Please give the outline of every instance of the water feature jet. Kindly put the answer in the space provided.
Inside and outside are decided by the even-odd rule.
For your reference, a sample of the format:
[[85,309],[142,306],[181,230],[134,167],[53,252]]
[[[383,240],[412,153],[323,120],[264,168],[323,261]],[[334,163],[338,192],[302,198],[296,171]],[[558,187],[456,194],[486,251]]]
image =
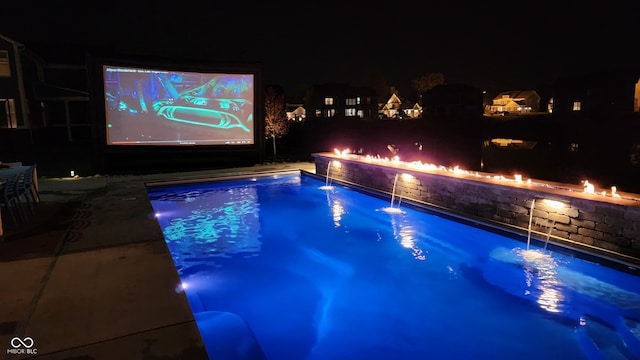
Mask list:
[[529,221],[528,229],[527,244],[526,250],[529,250],[530,246],[530,242],[531,236],[532,227],[533,213],[535,205],[535,199],[533,199],[531,205]]
[[394,183],[393,183],[391,200],[390,207],[392,208],[394,207],[395,193],[397,182],[399,175],[400,174],[396,174],[394,179]]
[[330,171],[331,167],[335,160],[330,160],[328,163],[325,178],[325,185],[320,187],[321,189],[326,190],[330,190],[333,188],[331,184],[332,178],[331,180]]
[[394,176],[394,180],[391,195],[390,206],[383,209],[385,212],[390,213],[399,213],[403,212],[399,208],[401,200],[401,197],[399,202],[398,203],[398,208],[394,207],[395,200],[395,196],[398,178],[400,174],[398,173]]
[[555,228],[555,224],[556,224],[555,220],[554,220],[549,228],[549,231],[548,231],[544,247],[544,250],[548,249],[547,248],[548,243],[550,238],[550,234],[553,229]]

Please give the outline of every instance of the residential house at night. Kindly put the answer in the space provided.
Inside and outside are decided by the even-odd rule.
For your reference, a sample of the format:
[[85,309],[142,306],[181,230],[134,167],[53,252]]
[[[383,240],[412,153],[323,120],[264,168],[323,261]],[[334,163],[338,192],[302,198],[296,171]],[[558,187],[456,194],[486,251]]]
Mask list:
[[[57,127],[65,128],[66,137],[70,141],[74,138],[72,127],[79,125],[88,129],[90,125],[88,107],[89,95],[86,89],[87,85],[86,68],[84,64],[70,65],[53,64],[46,61],[38,54],[19,42],[0,34],[0,129],[27,129]],[[88,135],[91,131],[85,131]]]
[[406,105],[411,103],[405,100],[404,101],[396,94],[392,94],[386,103],[381,104],[379,112],[382,118],[418,118],[422,116],[422,107],[417,103],[413,103],[412,107]]
[[377,96],[373,90],[362,87],[356,87],[346,84],[334,83],[332,84],[322,84],[312,86],[305,100],[306,118],[344,118],[373,119],[377,117],[378,111],[378,105]]
[[522,114],[540,111],[540,97],[535,90],[528,90],[522,91],[519,90],[515,91],[507,91],[499,93],[493,100],[491,105],[489,107],[489,113],[494,114]]
[[287,119],[291,121],[295,121],[297,122],[304,121],[306,117],[306,111],[302,104],[297,104],[287,103],[285,107],[286,115]]
[[635,70],[619,70],[604,72],[591,73],[580,76],[564,77],[558,79],[554,84],[553,105],[553,113],[559,115],[575,114],[599,116],[614,114],[640,113],[640,69]]
[[[28,127],[30,126],[27,96],[27,89],[25,89],[23,55],[24,45],[10,38],[0,35],[0,128],[9,128],[13,129],[21,127]],[[30,71],[34,67],[29,67]]]

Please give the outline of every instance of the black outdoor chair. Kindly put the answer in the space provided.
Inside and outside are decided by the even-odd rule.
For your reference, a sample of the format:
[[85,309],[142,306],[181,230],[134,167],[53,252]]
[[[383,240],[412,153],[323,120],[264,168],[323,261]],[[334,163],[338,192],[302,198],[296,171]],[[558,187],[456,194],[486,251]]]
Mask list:
[[21,207],[20,196],[18,192],[18,183],[23,174],[19,174],[7,180],[2,186],[2,195],[0,199],[0,208],[4,209],[9,215],[12,221],[13,226],[19,227],[23,220],[22,208]]
[[40,200],[37,188],[34,180],[35,174],[36,165],[31,165],[22,175],[19,179],[17,188],[19,199],[24,197],[26,203],[29,208],[29,210],[32,215],[35,214],[35,211]]

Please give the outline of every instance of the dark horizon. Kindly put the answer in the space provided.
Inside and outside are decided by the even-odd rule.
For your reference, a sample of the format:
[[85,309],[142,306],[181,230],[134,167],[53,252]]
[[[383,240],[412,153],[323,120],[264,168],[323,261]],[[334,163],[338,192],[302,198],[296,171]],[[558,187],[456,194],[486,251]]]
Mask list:
[[367,85],[380,80],[399,89],[401,96],[409,96],[413,91],[410,81],[428,73],[442,73],[447,83],[465,83],[492,92],[522,89],[535,89],[547,86],[562,76],[640,65],[640,58],[632,43],[624,44],[617,40],[636,33],[635,26],[636,4],[623,1],[600,6],[579,4],[557,5],[539,3],[534,7],[517,7],[513,16],[495,12],[495,7],[476,4],[419,5],[397,4],[397,11],[407,16],[384,17],[379,10],[347,4],[337,7],[310,5],[306,8],[272,4],[240,9],[228,4],[205,3],[186,8],[146,7],[140,4],[120,4],[115,0],[108,9],[90,3],[84,7],[64,8],[51,3],[31,7],[25,2],[7,5],[0,19],[0,33],[24,44],[105,47],[117,52],[173,58],[180,60],[198,59],[219,62],[246,62],[263,64],[264,83],[281,85],[288,93],[294,93],[310,85],[333,82]]

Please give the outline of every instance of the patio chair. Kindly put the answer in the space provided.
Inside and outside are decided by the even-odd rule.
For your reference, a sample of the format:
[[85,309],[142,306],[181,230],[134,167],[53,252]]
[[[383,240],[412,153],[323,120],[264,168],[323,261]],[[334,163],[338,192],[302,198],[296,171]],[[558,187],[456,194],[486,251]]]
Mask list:
[[4,209],[9,215],[12,221],[12,223],[15,227],[19,227],[23,220],[23,216],[18,191],[18,183],[23,174],[20,174],[8,179],[2,186],[2,193],[0,199],[0,209]]
[[30,214],[35,214],[35,210],[37,206],[40,201],[40,199],[34,178],[35,170],[37,165],[33,164],[22,174],[24,175],[19,178],[18,185],[18,192],[19,198],[24,197],[27,204],[29,208]]

